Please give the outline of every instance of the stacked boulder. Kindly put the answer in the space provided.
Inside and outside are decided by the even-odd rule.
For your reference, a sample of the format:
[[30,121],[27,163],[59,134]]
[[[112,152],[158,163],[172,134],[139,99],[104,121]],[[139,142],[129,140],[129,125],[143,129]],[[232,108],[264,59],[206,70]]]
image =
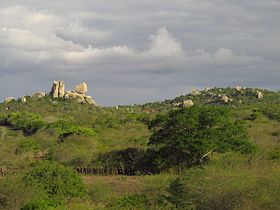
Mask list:
[[97,106],[96,102],[93,100],[91,96],[86,95],[88,88],[87,84],[84,82],[80,84],[76,85],[74,90],[66,91],[65,90],[65,82],[63,81],[54,81],[50,94],[53,98],[59,98],[72,99],[78,101],[76,102],[84,103],[88,103],[88,104]]
[[63,81],[54,81],[53,84],[52,88],[50,93],[53,98],[59,98],[64,97],[65,93],[65,82]]

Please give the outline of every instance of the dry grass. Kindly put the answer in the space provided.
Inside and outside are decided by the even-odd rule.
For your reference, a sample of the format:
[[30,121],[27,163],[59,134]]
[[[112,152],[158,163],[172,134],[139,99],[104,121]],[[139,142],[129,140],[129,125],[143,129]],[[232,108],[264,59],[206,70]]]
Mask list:
[[264,149],[269,148],[280,145],[280,138],[272,136],[272,133],[278,131],[280,131],[280,123],[276,121],[266,120],[267,121],[262,121],[250,123],[250,127],[248,130],[249,135],[254,143],[256,143],[259,147]]
[[122,195],[139,193],[141,192],[143,188],[143,184],[144,176],[83,176],[82,178],[84,183],[88,186],[94,185],[97,184],[101,184],[107,187],[112,190],[113,193],[117,196],[122,196]]

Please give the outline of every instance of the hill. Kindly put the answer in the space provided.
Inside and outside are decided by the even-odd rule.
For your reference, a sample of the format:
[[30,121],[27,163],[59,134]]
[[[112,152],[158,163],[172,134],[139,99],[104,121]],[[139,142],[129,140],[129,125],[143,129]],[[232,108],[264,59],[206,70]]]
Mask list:
[[[24,96],[25,100],[15,99],[0,104],[0,171],[3,176],[0,183],[0,209],[153,209],[277,209],[280,203],[278,196],[279,191],[280,137],[280,92],[254,88],[207,88],[203,90],[193,90],[190,94],[159,102],[111,107],[102,107],[86,101],[92,98],[80,97],[54,97],[54,94],[45,94],[39,97]],[[72,191],[62,184],[64,179],[73,184]],[[62,177],[60,182],[53,183],[58,177]],[[78,86],[79,92],[86,87]],[[76,92],[69,92],[70,96]]]

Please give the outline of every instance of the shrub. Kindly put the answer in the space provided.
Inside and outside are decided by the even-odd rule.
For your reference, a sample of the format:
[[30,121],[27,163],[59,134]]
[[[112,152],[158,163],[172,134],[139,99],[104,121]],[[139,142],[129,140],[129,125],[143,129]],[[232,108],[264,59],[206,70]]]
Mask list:
[[102,154],[98,157],[96,161],[100,164],[106,169],[122,169],[122,173],[126,175],[135,175],[141,173],[142,169],[143,169],[142,162],[143,158],[145,157],[146,153],[144,149],[134,148],[129,148],[121,150],[120,150],[108,152],[109,153]]
[[0,119],[1,124],[8,125],[13,127],[13,129],[23,130],[24,134],[27,135],[31,135],[35,133],[40,129],[46,126],[46,124],[39,115],[28,113],[16,113],[14,112],[9,114],[4,117],[2,115],[1,121]]
[[[42,162],[37,162],[30,170],[23,175],[22,181],[28,186],[37,186],[43,190],[48,196],[48,199],[43,202],[45,204],[47,202],[49,206],[58,206],[64,204],[68,200],[72,198],[82,198],[86,196],[86,191],[84,186],[78,174],[71,169],[57,163],[46,161]],[[40,206],[42,202],[40,200]],[[35,203],[37,204],[37,200]]]
[[267,105],[262,105],[260,108],[260,112],[261,112],[270,119],[275,120],[276,120],[280,121],[280,109],[278,104],[265,104]]
[[1,179],[0,184],[0,209],[19,209],[31,200],[35,200],[39,199],[46,198],[46,194],[40,189],[39,189],[35,186],[26,186],[21,180],[19,176],[9,176],[9,175]]
[[31,151],[35,151],[39,149],[40,147],[41,146],[32,140],[30,139],[24,139],[17,142],[16,154],[19,154]]
[[127,195],[121,198],[117,201],[117,207],[120,209],[147,209],[145,205],[145,203],[147,199],[145,195],[142,195],[135,194],[131,195]]
[[185,184],[181,179],[182,178],[178,178],[172,181],[167,189],[167,192],[170,194],[165,198],[177,208],[180,209],[195,209],[195,208],[194,204],[190,195],[191,191]]
[[53,123],[50,123],[48,126],[48,128],[52,128],[56,130],[57,131],[59,135],[61,140],[62,140],[68,136],[73,134],[90,136],[94,136],[95,134],[95,132],[91,129],[78,126],[68,121],[62,120],[60,120]]

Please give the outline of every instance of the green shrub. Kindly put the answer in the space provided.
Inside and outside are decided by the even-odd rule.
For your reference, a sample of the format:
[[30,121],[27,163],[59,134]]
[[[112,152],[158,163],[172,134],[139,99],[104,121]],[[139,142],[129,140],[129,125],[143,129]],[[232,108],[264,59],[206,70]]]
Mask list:
[[95,133],[92,129],[86,128],[79,126],[76,125],[68,121],[62,120],[60,120],[53,123],[50,123],[48,126],[48,128],[52,128],[56,130],[57,131],[59,135],[61,140],[62,140],[68,136],[73,134],[90,136],[94,136],[95,134]]
[[167,192],[170,194],[165,198],[177,208],[180,209],[195,209],[195,206],[192,200],[190,193],[192,193],[190,189],[188,189],[187,185],[185,185],[181,179],[182,178],[178,178],[173,181],[172,181],[167,189]]
[[260,112],[261,112],[269,118],[269,119],[276,120],[280,121],[280,109],[279,105],[275,103],[276,104],[270,104],[262,105],[260,108]]
[[84,186],[78,174],[71,169],[57,163],[46,161],[42,162],[38,162],[27,172],[23,176],[22,181],[28,186],[37,186],[43,190],[48,196],[47,200],[43,202],[44,204],[47,202],[49,206],[57,206],[65,204],[66,201],[72,198],[82,198],[86,196],[86,191]]
[[100,165],[105,169],[122,169],[122,173],[126,175],[135,175],[141,173],[143,168],[142,163],[143,158],[145,157],[146,153],[144,149],[134,148],[128,148],[126,149],[113,151],[103,154],[99,155],[99,157],[94,161],[94,165],[96,162]]
[[271,150],[268,152],[268,159],[271,160],[280,160],[280,148],[275,148]]
[[21,177],[19,176],[8,176],[10,175],[0,179],[0,209],[5,209],[10,210],[15,209],[19,209],[27,204],[31,200],[37,200],[47,198],[47,195],[40,189],[35,186],[27,186],[21,181]]
[[121,198],[117,201],[117,205],[116,206],[120,209],[140,209],[147,209],[145,203],[147,199],[145,195],[142,195],[134,194],[132,195],[127,195]]
[[28,113],[26,113],[14,112],[7,115],[3,118],[3,116],[2,115],[1,124],[10,126],[14,129],[23,130],[24,134],[27,135],[31,135],[35,133],[40,129],[46,126],[46,124],[39,115]]
[[33,200],[29,202],[20,209],[21,210],[50,210],[50,206],[51,204],[49,200],[47,199],[43,200],[45,199],[35,199],[37,200]]
[[19,154],[31,151],[35,151],[39,149],[40,147],[41,146],[37,144],[37,143],[30,139],[24,139],[17,142],[16,154]]

